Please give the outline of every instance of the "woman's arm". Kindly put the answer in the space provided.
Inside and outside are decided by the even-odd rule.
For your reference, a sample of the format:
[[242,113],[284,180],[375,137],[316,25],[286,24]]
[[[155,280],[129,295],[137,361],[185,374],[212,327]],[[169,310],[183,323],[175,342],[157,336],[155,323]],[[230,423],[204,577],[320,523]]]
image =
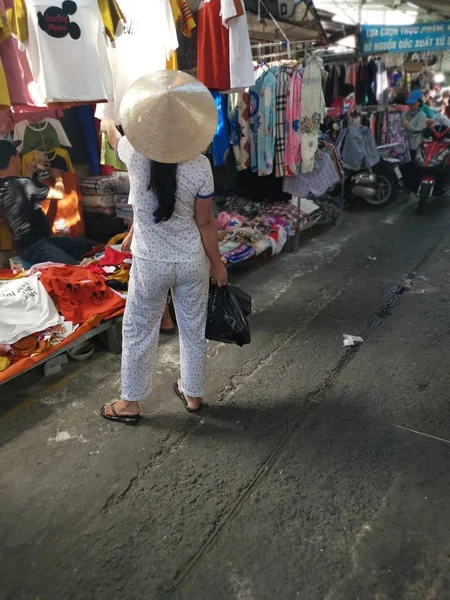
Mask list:
[[207,199],[203,198],[197,198],[195,205],[195,220],[200,232],[204,249],[210,263],[213,282],[220,287],[227,285],[228,281],[228,276],[226,268],[223,264],[219,249],[216,223],[214,217],[212,207],[212,198]]
[[111,119],[102,119],[100,126],[101,131],[106,134],[109,144],[115,151],[118,143],[122,136],[116,127],[115,122]]
[[133,223],[128,233],[124,239],[121,246],[121,250],[124,252],[129,252],[131,247],[131,243],[133,238],[134,230],[134,223]]

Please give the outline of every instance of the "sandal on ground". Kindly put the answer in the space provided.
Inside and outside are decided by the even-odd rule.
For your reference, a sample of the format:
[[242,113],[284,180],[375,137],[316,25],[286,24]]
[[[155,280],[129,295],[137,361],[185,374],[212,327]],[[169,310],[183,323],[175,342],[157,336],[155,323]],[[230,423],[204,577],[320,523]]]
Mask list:
[[173,389],[178,398],[182,401],[187,411],[191,413],[196,413],[200,411],[202,407],[201,403],[198,409],[194,409],[190,408],[188,403],[184,394],[179,388],[178,382],[174,382]]
[[114,403],[111,403],[110,405],[113,415],[106,414],[105,410],[106,408],[106,404],[102,407],[101,412],[101,416],[107,420],[115,422],[118,422],[129,425],[136,425],[140,418],[140,414],[134,415],[119,415],[116,411],[114,407]]

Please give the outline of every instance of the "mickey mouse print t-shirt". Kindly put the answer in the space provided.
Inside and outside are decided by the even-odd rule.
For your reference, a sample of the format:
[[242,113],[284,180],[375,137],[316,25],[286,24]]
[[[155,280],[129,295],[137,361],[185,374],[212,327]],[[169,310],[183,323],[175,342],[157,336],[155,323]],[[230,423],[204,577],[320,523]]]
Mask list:
[[107,55],[106,35],[112,40],[122,31],[122,15],[116,0],[14,0],[12,14],[12,32],[26,49],[32,73],[40,91],[42,103],[71,102],[94,102],[114,99],[112,70]]

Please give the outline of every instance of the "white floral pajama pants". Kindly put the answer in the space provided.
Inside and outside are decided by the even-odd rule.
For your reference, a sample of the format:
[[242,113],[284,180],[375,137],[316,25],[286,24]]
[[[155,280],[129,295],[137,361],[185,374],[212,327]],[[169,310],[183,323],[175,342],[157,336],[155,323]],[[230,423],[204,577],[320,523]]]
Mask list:
[[152,379],[156,358],[161,320],[166,303],[168,289],[171,287],[179,331],[182,391],[190,397],[203,397],[206,366],[206,343],[205,333],[209,284],[209,263],[205,255],[201,260],[181,263],[154,262],[134,257],[130,276],[129,289],[123,323],[122,356],[122,399],[130,401],[141,401],[149,398],[152,390]]

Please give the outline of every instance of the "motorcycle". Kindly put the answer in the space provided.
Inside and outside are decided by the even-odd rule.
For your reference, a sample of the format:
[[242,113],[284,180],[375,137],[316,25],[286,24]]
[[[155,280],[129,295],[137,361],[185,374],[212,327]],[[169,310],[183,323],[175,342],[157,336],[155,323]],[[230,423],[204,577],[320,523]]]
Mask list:
[[417,195],[418,195],[417,214],[423,214],[428,200],[434,195],[444,192],[445,188],[445,175],[449,172],[450,164],[450,128],[445,125],[437,124],[426,130],[424,139],[418,149],[416,156],[415,163],[421,167],[422,173]]
[[387,205],[394,200],[397,188],[401,183],[401,173],[397,165],[398,160],[389,157],[390,152],[400,144],[390,144],[378,147],[381,157],[380,162],[371,168],[365,168],[356,172],[352,171],[345,172],[344,177],[343,193],[346,200],[351,202],[363,199],[362,200],[372,208],[380,208]]

